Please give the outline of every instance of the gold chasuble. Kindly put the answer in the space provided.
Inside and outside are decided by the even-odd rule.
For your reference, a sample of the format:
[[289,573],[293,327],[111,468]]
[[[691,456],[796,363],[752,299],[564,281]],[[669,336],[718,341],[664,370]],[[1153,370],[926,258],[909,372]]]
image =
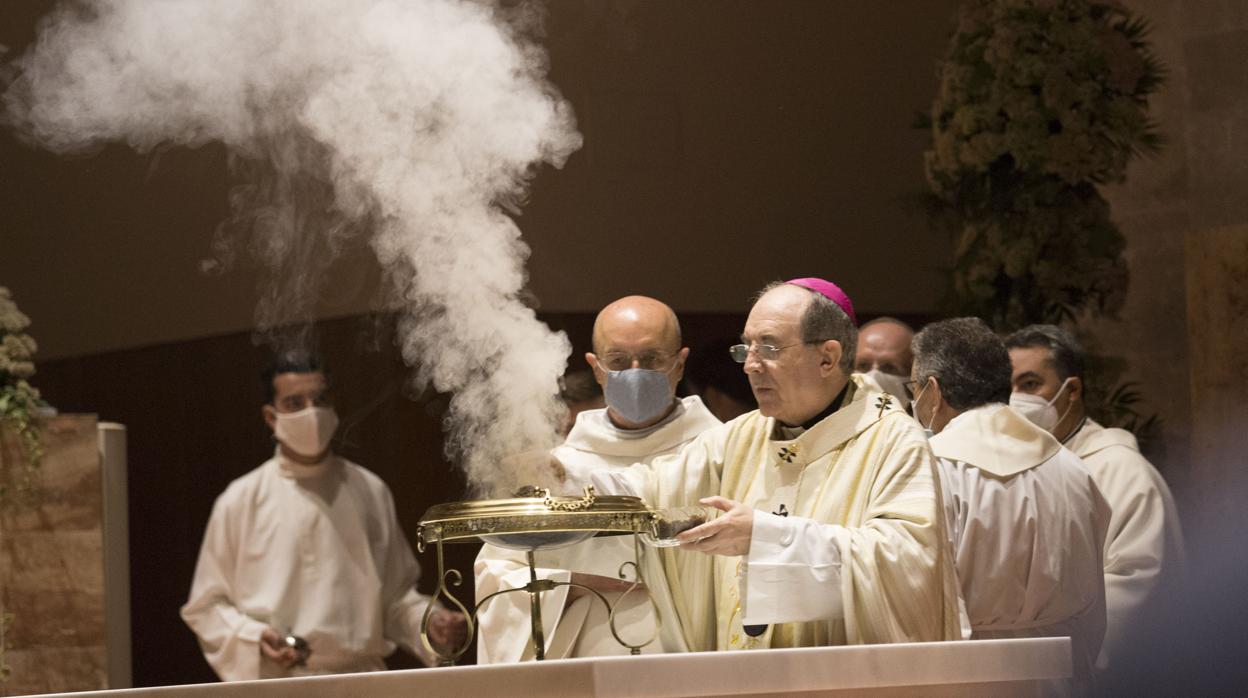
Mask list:
[[678,550],[663,550],[664,570],[676,599],[678,621],[692,650],[794,647],[961,639],[957,585],[931,449],[920,426],[903,412],[895,398],[873,389],[854,375],[841,408],[791,440],[778,438],[777,422],[754,411],[700,435],[679,454],[634,468],[627,478],[612,478],[659,507],[683,506],[716,493],[756,509],[750,553],[743,557],[714,556]]

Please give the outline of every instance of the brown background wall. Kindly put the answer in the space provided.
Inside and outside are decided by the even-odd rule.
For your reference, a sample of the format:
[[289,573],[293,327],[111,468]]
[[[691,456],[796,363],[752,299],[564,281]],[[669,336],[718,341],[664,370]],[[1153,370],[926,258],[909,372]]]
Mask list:
[[1104,323],[1097,330],[1107,347],[1131,359],[1134,377],[1148,385],[1147,408],[1158,412],[1166,422],[1160,460],[1182,506],[1191,544],[1212,562],[1230,549],[1243,550],[1239,518],[1248,489],[1244,481],[1244,434],[1248,432],[1248,414],[1241,397],[1248,378],[1242,348],[1248,339],[1244,272],[1248,264],[1248,3],[1238,0],[1215,2],[1200,0],[1134,0],[1129,4],[1152,19],[1154,45],[1168,69],[1166,88],[1153,105],[1168,144],[1159,157],[1140,160],[1131,167],[1127,184],[1108,191],[1115,217],[1128,237],[1132,284],[1122,322]]
[[[519,222],[531,248],[531,286],[547,312],[589,312],[630,291],[653,294],[683,311],[738,312],[759,285],[779,277],[822,275],[839,280],[865,311],[922,312],[934,308],[945,244],[899,206],[900,199],[924,187],[921,159],[926,135],[909,127],[915,111],[928,109],[935,84],[935,66],[955,4],[951,0],[874,3],[857,2],[702,0],[676,2],[580,0],[548,3],[551,79],[573,104],[586,144],[561,171],[543,171]],[[242,331],[251,327],[257,279],[250,268],[207,277],[199,272],[232,186],[222,149],[211,147],[138,156],[117,145],[88,158],[64,159],[18,145],[0,134],[0,277],[34,319],[45,359]],[[322,303],[322,317],[370,312],[376,273],[367,249],[355,249],[335,268]],[[20,53],[49,0],[0,4],[0,43]]]

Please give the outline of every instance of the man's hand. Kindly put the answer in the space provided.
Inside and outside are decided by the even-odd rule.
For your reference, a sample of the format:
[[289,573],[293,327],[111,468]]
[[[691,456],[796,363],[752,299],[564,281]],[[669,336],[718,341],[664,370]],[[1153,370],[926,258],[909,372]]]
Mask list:
[[295,649],[286,645],[283,636],[270,627],[262,631],[259,644],[262,655],[283,669],[287,669],[295,665],[299,658]]
[[727,556],[741,556],[749,554],[755,510],[743,504],[720,496],[714,496],[699,500],[701,504],[715,507],[725,513],[715,519],[706,523],[683,532],[677,536],[682,549]]
[[430,642],[440,653],[447,654],[461,647],[467,637],[467,619],[462,612],[439,609],[433,612],[430,617],[427,631]]

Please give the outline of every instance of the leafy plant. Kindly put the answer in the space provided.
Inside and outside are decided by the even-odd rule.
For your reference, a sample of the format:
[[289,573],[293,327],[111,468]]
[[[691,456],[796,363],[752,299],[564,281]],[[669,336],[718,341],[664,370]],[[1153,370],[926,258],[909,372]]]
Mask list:
[[[951,284],[946,304],[949,314],[976,315],[1001,332],[1036,323],[1073,325],[1085,316],[1117,317],[1125,299],[1129,274],[1122,253],[1126,243],[1098,186],[1124,181],[1129,160],[1158,150],[1163,142],[1148,112],[1148,97],[1161,87],[1165,71],[1147,44],[1148,23],[1118,4],[1085,0],[970,0],[962,6],[949,49],[939,69],[940,86],[929,116],[921,121],[931,134],[931,148],[925,154],[925,170],[930,192],[926,202],[932,223],[952,241]],[[1139,391],[1131,384],[1101,390],[1095,414],[1108,422],[1156,428],[1156,418],[1145,419],[1133,411]],[[1107,385],[1114,385],[1117,375],[1096,376]]]
[[1118,6],[1079,0],[973,0],[963,6],[948,54],[940,68],[940,87],[930,115],[932,145],[924,160],[937,223],[954,239],[952,302],[961,312],[973,312],[1001,330],[1030,323],[1071,321],[1084,309],[1113,317],[1121,308],[1129,278],[1121,254],[1125,243],[1096,185],[1124,180],[1128,160],[1139,153],[1156,151],[1162,142],[1148,113],[1147,97],[1161,85],[1163,70],[1146,45],[1147,23]]
[[[0,287],[0,429],[11,428],[18,436],[26,456],[24,466],[15,471],[9,469],[3,459],[3,450],[0,448],[0,508],[4,507],[15,493],[19,499],[29,499],[35,495],[38,474],[43,452],[41,436],[37,421],[40,402],[39,392],[27,380],[35,374],[33,358],[37,348],[35,341],[24,332],[31,322],[16,306],[7,287]],[[13,669],[7,664],[5,655],[9,647],[7,635],[15,619],[13,614],[0,609],[0,684],[9,682]]]
[[5,504],[12,495],[23,497],[33,495],[43,453],[42,441],[38,423],[39,393],[27,380],[35,374],[33,358],[38,346],[25,331],[30,324],[29,318],[18,309],[7,288],[0,287],[0,428],[9,428],[18,436],[26,457],[24,468],[0,471],[0,505]]

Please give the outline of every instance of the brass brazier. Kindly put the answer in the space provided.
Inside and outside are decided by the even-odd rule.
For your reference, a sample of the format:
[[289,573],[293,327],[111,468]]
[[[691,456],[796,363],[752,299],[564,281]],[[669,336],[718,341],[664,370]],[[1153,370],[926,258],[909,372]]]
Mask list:
[[[653,634],[641,644],[631,644],[621,637],[616,626],[615,609],[624,597],[640,588],[654,605],[642,574],[640,534],[652,532],[657,514],[636,497],[597,495],[591,485],[585,488],[583,497],[552,496],[547,488],[523,487],[514,498],[466,501],[436,505],[428,509],[418,525],[417,546],[422,553],[430,543],[436,545],[439,584],[433,598],[443,598],[463,612],[468,620],[468,634],[463,646],[444,654],[428,642],[428,623],[435,606],[431,603],[424,616],[421,629],[422,641],[429,650],[438,656],[442,665],[453,665],[470,646],[476,632],[478,615],[485,604],[500,595],[513,592],[529,593],[533,653],[537,660],[545,659],[545,634],[542,622],[540,595],[561,586],[577,587],[593,595],[607,607],[610,630],[616,641],[636,654],[656,639],[659,632],[658,622]],[[580,584],[537,578],[535,551],[564,547],[601,535],[622,535],[633,534],[634,560],[622,563],[618,576],[627,581],[626,570],[633,568],[632,583],[612,605],[599,591]],[[495,592],[478,601],[471,611],[451,593],[448,587],[462,585],[462,575],[455,569],[444,569],[443,542],[467,542],[475,539],[501,547],[525,552],[531,580],[524,586]]]

